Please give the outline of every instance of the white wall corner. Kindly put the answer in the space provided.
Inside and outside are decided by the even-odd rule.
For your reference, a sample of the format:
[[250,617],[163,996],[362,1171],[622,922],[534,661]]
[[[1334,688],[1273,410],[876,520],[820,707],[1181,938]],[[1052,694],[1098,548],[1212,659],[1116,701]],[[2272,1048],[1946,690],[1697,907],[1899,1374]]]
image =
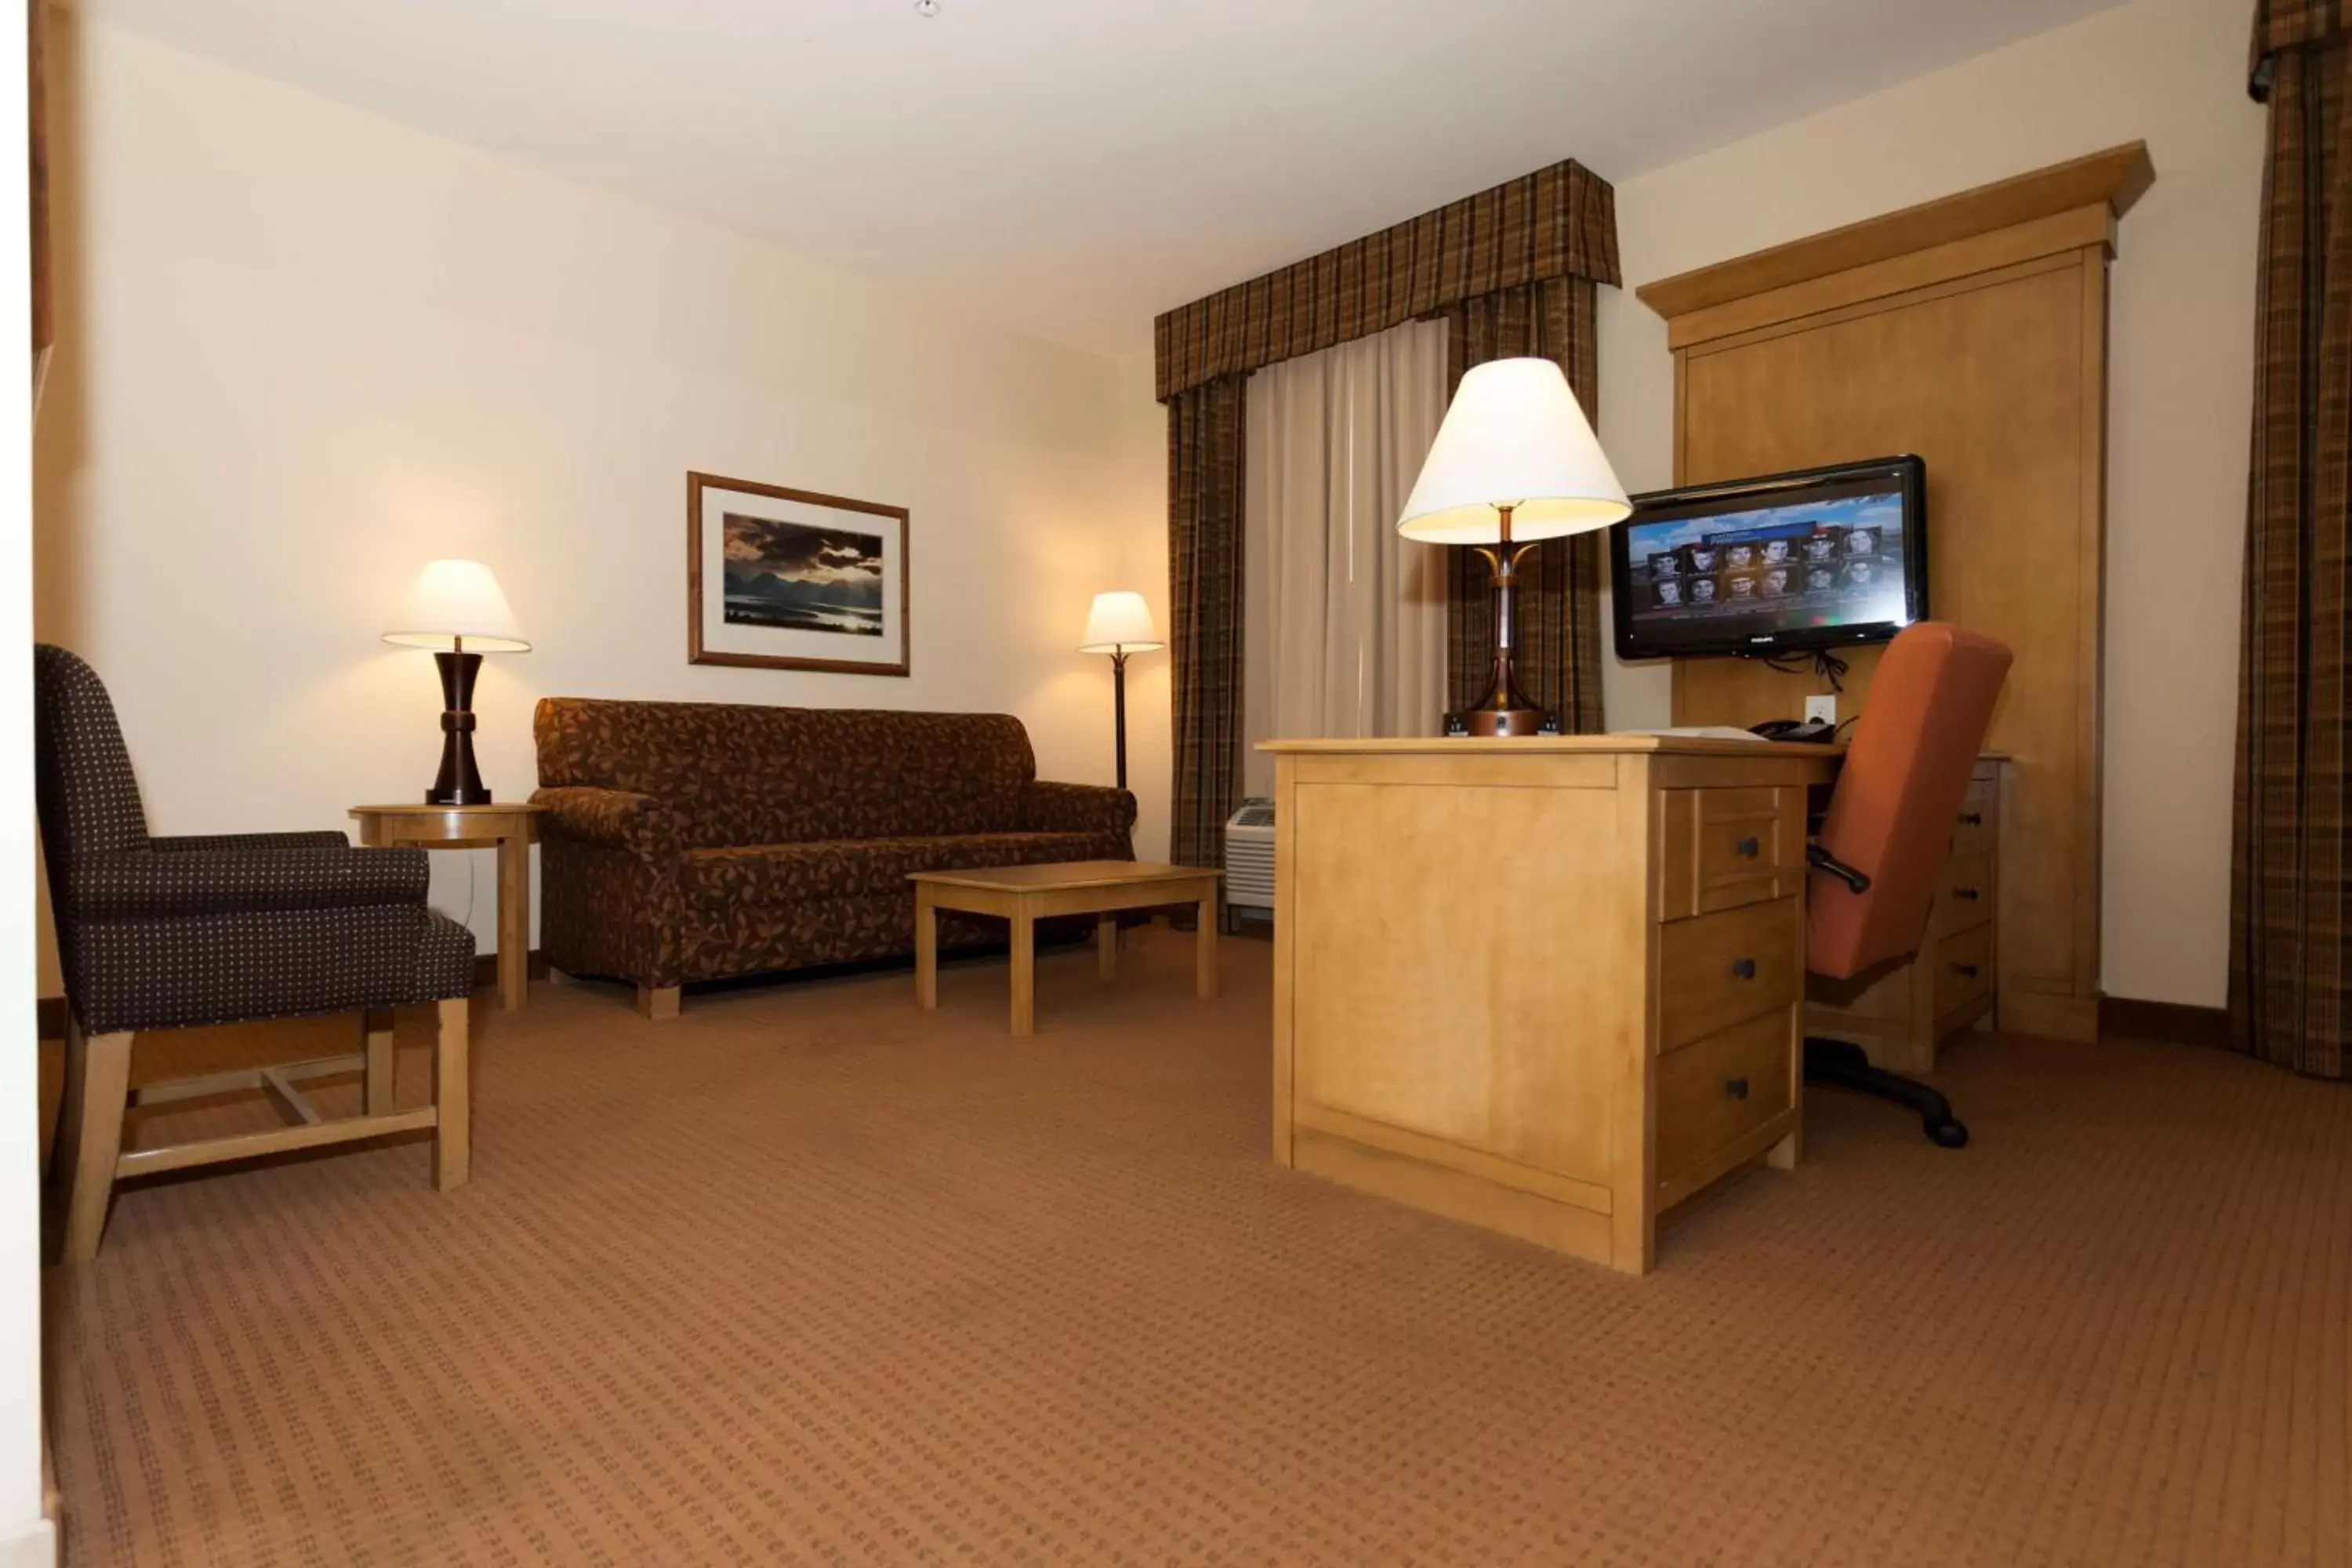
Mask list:
[[56,1568],[59,1561],[58,1531],[54,1522],[47,1518],[37,1518],[28,1523],[21,1523],[0,1534],[0,1568]]

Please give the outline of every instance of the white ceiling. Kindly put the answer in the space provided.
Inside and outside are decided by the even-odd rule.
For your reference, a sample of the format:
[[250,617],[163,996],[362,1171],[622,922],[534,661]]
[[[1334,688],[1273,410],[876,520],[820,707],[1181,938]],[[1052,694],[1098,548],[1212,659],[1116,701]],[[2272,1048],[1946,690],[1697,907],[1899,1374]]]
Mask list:
[[81,0],[81,9],[244,68],[563,174],[722,224],[866,273],[898,279],[985,315],[1108,353],[1145,352],[1157,311],[1569,155],[1615,182],[2104,8],[2113,0],[950,0],[928,19],[908,0]]

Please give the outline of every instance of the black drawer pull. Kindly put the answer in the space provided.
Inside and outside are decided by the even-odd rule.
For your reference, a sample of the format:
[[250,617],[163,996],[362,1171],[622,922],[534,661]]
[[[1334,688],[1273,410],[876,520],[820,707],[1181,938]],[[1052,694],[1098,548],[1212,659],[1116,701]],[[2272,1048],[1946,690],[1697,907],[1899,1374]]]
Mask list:
[[1760,854],[1760,843],[1758,837],[1751,836],[1739,839],[1735,847],[1737,854],[1744,858],[1755,858]]
[[1731,972],[1734,976],[1741,980],[1751,980],[1756,976],[1757,965],[1752,958],[1742,957],[1734,961],[1731,965]]
[[1958,818],[1959,824],[1973,826],[1981,826],[1983,822],[1982,814],[1978,812],[1962,813]]
[[1952,891],[1954,899],[1965,901],[1977,901],[1980,897],[1980,891],[1974,888],[1954,888]]
[[1967,978],[1974,978],[1979,973],[1979,966],[1974,963],[1954,963],[1952,967],[1954,972]]
[[1748,1095],[1748,1080],[1746,1077],[1731,1078],[1726,1081],[1725,1089],[1727,1096],[1736,1100],[1745,1100]]

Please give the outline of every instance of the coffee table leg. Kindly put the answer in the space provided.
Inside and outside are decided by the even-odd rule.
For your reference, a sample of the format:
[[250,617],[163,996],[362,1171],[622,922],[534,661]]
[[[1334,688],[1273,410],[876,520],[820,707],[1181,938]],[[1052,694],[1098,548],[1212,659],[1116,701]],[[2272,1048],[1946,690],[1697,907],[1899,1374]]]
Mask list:
[[1024,910],[1011,916],[1011,1033],[1015,1036],[1028,1036],[1034,1033],[1034,917]]
[[1098,917],[1097,937],[1098,978],[1106,983],[1113,980],[1116,973],[1119,925],[1116,915],[1106,914]]
[[938,948],[937,911],[929,887],[919,884],[916,898],[916,997],[919,1008],[929,1010],[937,1008],[937,979]]
[[1218,989],[1217,966],[1218,921],[1217,898],[1213,892],[1199,901],[1196,927],[1196,995],[1202,1000],[1215,999]]

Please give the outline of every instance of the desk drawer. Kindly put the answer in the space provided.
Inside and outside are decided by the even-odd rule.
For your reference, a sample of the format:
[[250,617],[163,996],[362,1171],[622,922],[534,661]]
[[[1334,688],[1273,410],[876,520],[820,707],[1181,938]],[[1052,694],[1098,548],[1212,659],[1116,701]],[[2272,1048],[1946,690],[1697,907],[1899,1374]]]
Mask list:
[[1933,1005],[1934,1015],[1938,1020],[1956,1009],[1977,1000],[1991,989],[1994,978],[1993,928],[1985,923],[1935,942]]
[[1741,787],[1675,789],[1662,792],[1660,919],[1673,921],[1793,895],[1804,865],[1803,791],[1794,788]]
[[1668,923],[1660,928],[1660,1051],[1669,1053],[1758,1015],[1790,1005],[1801,995],[1801,940],[1795,898],[1785,898]]
[[1990,921],[1995,908],[1994,864],[1990,854],[1949,857],[1943,869],[1942,882],[1930,928],[1937,936],[1948,936]]
[[1790,1010],[1783,1006],[1707,1037],[1660,1060],[1657,1070],[1656,1157],[1659,1182],[1670,1183],[1706,1164],[1709,1156],[1790,1109],[1792,1100]]
[[1999,795],[1997,780],[1979,779],[1972,781],[1958,814],[1950,854],[1955,859],[1991,856],[1997,841]]

